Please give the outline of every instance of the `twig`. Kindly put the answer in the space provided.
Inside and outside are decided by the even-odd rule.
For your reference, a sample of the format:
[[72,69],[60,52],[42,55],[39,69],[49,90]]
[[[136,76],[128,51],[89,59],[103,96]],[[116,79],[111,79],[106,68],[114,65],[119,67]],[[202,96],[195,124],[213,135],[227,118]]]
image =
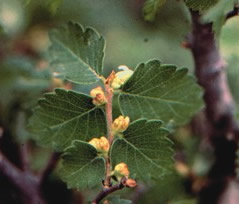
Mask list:
[[[12,181],[12,183],[13,183],[17,186],[21,184],[23,180],[23,178],[21,176],[21,171],[10,162],[0,151],[0,171]],[[25,188],[23,186],[23,184],[21,188]]]
[[93,202],[92,200],[92,204],[97,204],[104,198],[108,195],[116,191],[124,188],[125,187],[125,183],[126,179],[127,178],[123,177],[120,182],[120,183],[117,184],[112,186],[109,188],[103,188],[101,192],[98,194],[94,200]]
[[233,10],[228,13],[226,17],[226,20],[231,18],[235,16],[238,16],[239,14],[239,7],[237,6],[235,6]]
[[[111,145],[113,141],[112,124],[112,104],[113,92],[109,84],[110,83],[105,83],[105,87],[106,95],[107,102],[105,106],[106,112],[107,131],[107,137],[109,141],[110,145]],[[110,188],[111,184],[111,169],[110,160],[109,156],[107,156],[106,161],[106,170],[104,184],[105,188]]]
[[9,178],[14,185],[18,187],[21,192],[27,197],[28,203],[29,204],[34,204],[38,203],[43,204],[45,203],[40,194],[39,185],[38,187],[38,182],[35,176],[29,173],[31,172],[26,172],[22,171],[15,166],[0,152],[0,170],[3,174]]

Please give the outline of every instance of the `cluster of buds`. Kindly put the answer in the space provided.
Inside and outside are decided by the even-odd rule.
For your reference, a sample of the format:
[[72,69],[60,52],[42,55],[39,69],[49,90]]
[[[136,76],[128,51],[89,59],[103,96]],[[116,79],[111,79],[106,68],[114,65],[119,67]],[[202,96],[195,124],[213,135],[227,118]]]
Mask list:
[[112,80],[111,87],[115,89],[119,89],[123,84],[125,84],[126,81],[132,76],[133,72],[133,71],[128,68],[128,67],[124,65],[120,65],[118,68],[123,71],[120,71],[115,74],[115,78]]
[[103,104],[107,103],[107,100],[104,93],[103,89],[99,86],[95,88],[90,91],[90,95],[93,97],[93,101],[92,101],[94,105],[99,106],[103,105]]
[[114,169],[115,170],[111,172],[111,175],[114,175],[117,179],[118,181],[124,178],[125,179],[123,183],[126,187],[128,187],[132,188],[136,186],[137,184],[135,180],[130,178],[128,178],[130,173],[128,169],[128,168],[127,164],[126,164],[122,162],[122,163],[117,164]]
[[120,116],[114,120],[113,124],[112,125],[112,130],[115,132],[123,132],[128,128],[130,121],[129,117],[127,116],[125,117],[121,115],[122,116]]
[[109,142],[106,137],[103,136],[99,138],[94,138],[89,141],[89,145],[90,144],[96,148],[97,152],[104,154],[102,155],[107,155],[109,150],[110,146]]

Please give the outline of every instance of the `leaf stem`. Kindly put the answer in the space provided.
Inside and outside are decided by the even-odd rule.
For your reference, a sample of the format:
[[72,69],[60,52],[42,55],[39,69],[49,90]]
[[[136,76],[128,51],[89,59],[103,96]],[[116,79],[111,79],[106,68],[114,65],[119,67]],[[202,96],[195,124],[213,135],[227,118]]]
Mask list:
[[[112,104],[113,92],[111,87],[110,86],[110,82],[109,84],[106,80],[105,86],[105,90],[107,102],[105,106],[106,113],[107,131],[107,137],[109,141],[110,147],[112,143],[114,138],[113,139],[112,126]],[[109,154],[106,159],[106,170],[104,183],[104,187],[106,188],[110,188],[111,184],[111,168]]]

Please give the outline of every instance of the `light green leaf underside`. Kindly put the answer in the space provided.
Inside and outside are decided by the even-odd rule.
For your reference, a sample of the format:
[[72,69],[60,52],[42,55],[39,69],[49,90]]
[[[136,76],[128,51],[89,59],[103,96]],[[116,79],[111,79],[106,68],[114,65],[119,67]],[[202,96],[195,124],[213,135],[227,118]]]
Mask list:
[[188,7],[194,10],[204,11],[208,9],[217,3],[220,0],[185,0],[186,3]]
[[150,21],[154,21],[155,19],[155,17],[159,9],[162,5],[166,3],[167,0],[146,0],[144,4],[143,10],[144,18],[145,20]]
[[85,31],[80,24],[69,22],[67,27],[63,27],[58,29],[52,30],[49,34],[50,39],[52,44],[49,50],[50,55],[52,62],[52,66],[54,71],[58,72],[66,78],[67,80],[83,84],[88,84],[93,83],[98,81],[102,71],[104,54],[105,44],[103,37],[99,35],[96,31],[91,28],[86,28]]
[[59,174],[63,181],[67,183],[68,188],[76,188],[80,189],[91,188],[97,185],[101,185],[104,176],[105,168],[105,162],[103,158],[97,156],[97,152],[95,148],[91,145],[85,142],[79,141],[77,140],[73,142],[73,145],[66,149],[62,157],[63,161],[61,169],[59,170]]
[[47,146],[52,145],[56,151],[62,151],[71,144],[73,140],[89,141],[91,138],[100,136],[105,135],[106,129],[105,117],[103,111],[99,108],[95,107],[92,103],[92,98],[86,95],[77,92],[64,90],[65,89],[55,89],[55,93],[49,93],[45,94],[45,99],[39,100],[39,107],[35,109],[35,112],[33,116],[30,121],[30,128],[33,133],[41,145]]
[[193,77],[187,75],[187,69],[176,69],[176,67],[172,65],[162,65],[158,60],[153,60],[144,64],[140,64],[136,69],[131,77],[122,88],[122,92],[119,97],[119,103],[123,114],[129,116],[133,121],[140,118],[155,119],[159,119],[167,123],[171,120],[178,124],[183,124],[189,121],[189,120],[195,113],[201,109],[203,104],[202,99],[202,90],[197,84]]
[[213,30],[215,33],[217,38],[218,37],[219,37],[221,30],[222,27],[225,22],[225,20],[227,13],[233,10],[234,6],[234,4],[239,0],[226,0],[228,1],[223,0],[219,0],[216,5],[210,8],[203,17],[203,22],[208,23],[213,23]]
[[172,163],[172,157],[173,153],[171,148],[172,144],[170,140],[166,136],[168,135],[168,131],[160,126],[163,124],[159,121],[153,120],[148,120],[143,119],[135,121],[129,127],[123,134],[123,138],[116,139],[112,146],[111,153],[111,157],[112,165],[114,166],[119,163],[123,162],[127,164],[129,168],[130,172],[130,176],[138,178],[142,180],[146,181],[151,178],[159,178],[165,174],[170,168]]

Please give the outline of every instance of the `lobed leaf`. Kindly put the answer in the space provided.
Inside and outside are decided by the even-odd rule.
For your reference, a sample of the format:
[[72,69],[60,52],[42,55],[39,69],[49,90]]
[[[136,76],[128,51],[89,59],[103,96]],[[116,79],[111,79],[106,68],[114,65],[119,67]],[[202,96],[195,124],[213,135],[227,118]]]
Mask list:
[[84,94],[73,91],[69,91],[62,89],[55,89],[55,93],[49,93],[45,94],[45,99],[40,100],[39,103],[40,106],[36,108],[33,116],[30,121],[30,128],[35,137],[41,145],[47,146],[51,146],[57,151],[62,151],[71,144],[73,140],[89,141],[91,138],[100,136],[105,135],[106,130],[106,126],[104,113],[102,109],[98,108],[92,104],[92,98]]
[[71,81],[82,84],[88,84],[93,83],[98,81],[102,72],[103,67],[103,63],[105,44],[103,37],[98,34],[94,29],[90,28],[83,29],[83,27],[79,24],[70,22],[67,26],[51,31],[49,35],[52,44],[49,50],[52,62],[53,70],[56,72],[58,72],[68,80]]
[[105,161],[102,157],[97,157],[97,150],[91,145],[85,142],[77,140],[73,142],[72,146],[68,147],[62,157],[63,159],[62,166],[60,170],[59,169],[59,174],[63,181],[67,183],[68,188],[76,188],[80,189],[91,188],[97,185],[100,185],[104,176],[105,168]]
[[166,136],[168,135],[168,131],[161,127],[163,122],[156,120],[151,120],[142,119],[132,122],[128,129],[123,133],[123,137],[115,140],[112,146],[111,151],[111,160],[113,167],[119,163],[123,162],[127,164],[130,172],[130,176],[138,178],[146,181],[152,178],[159,178],[165,174],[172,164],[172,160],[173,152],[171,148],[172,143]]
[[184,124],[198,111],[202,108],[203,103],[202,98],[202,91],[193,77],[187,75],[187,69],[177,69],[176,66],[170,65],[163,65],[157,60],[152,60],[145,64],[143,63],[138,66],[131,77],[122,88],[122,92],[119,96],[119,102],[121,110],[123,114],[129,116],[132,121],[140,118],[157,119],[164,121],[166,123],[173,121],[177,124]]

